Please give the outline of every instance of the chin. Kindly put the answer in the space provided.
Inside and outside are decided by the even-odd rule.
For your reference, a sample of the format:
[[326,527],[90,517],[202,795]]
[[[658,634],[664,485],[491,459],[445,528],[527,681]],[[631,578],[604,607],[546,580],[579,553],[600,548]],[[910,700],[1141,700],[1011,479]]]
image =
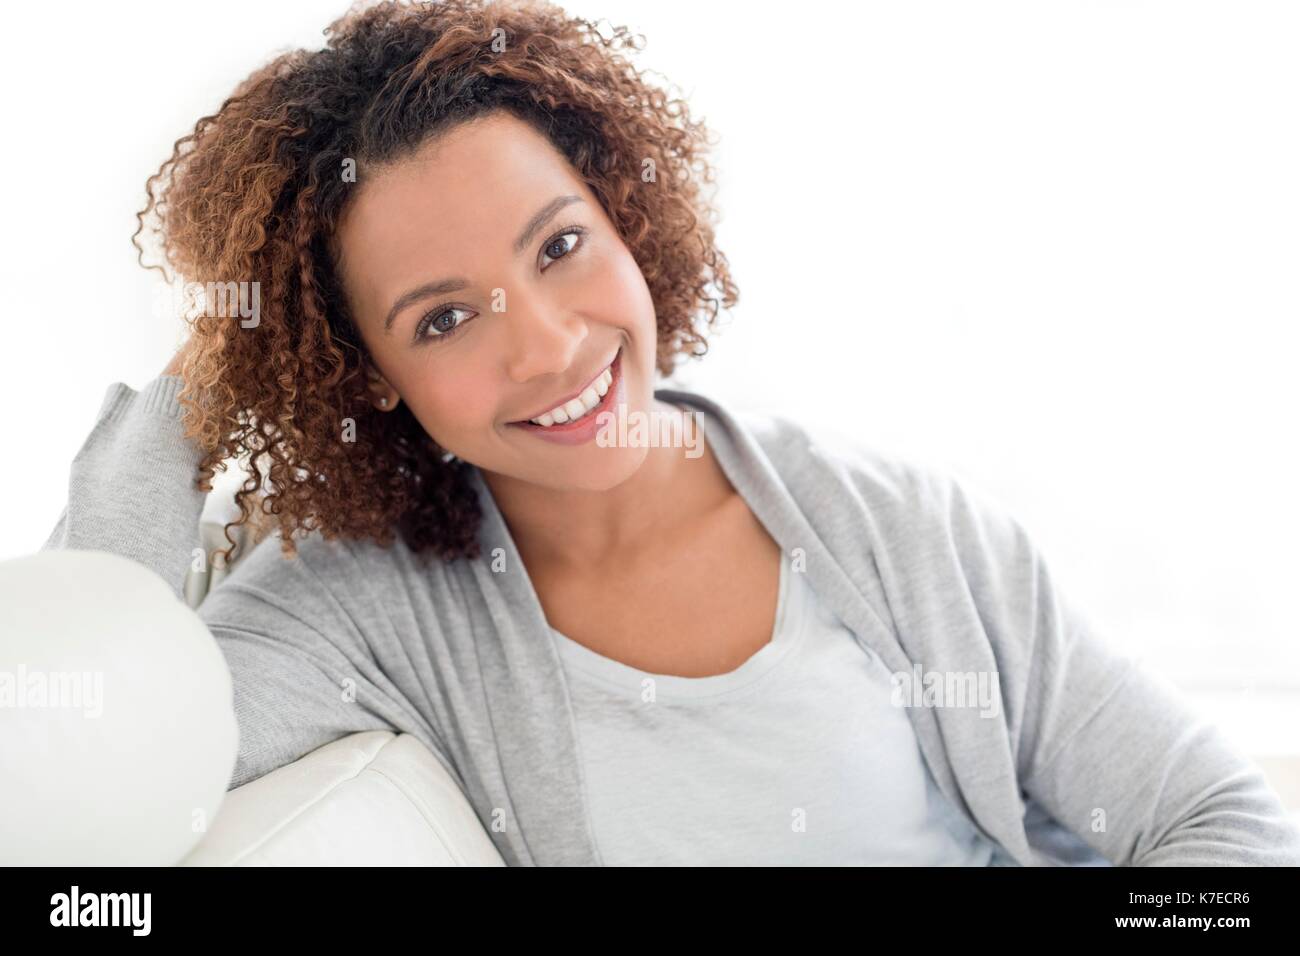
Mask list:
[[618,486],[635,474],[647,458],[650,449],[646,447],[602,448],[593,444],[577,455],[572,456],[572,462],[568,467],[547,469],[544,475],[539,477],[536,483],[559,490],[604,491]]

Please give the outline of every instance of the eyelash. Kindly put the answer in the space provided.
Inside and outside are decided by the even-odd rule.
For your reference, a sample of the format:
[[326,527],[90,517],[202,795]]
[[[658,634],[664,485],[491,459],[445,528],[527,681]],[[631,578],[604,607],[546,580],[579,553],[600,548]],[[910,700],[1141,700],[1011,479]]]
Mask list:
[[[454,307],[440,306],[424,314],[417,324],[415,331],[415,339],[417,343],[435,340],[443,340],[453,337],[467,324],[468,320],[459,322],[449,330],[436,335],[426,336],[426,332],[433,322],[444,314],[463,310]],[[587,228],[575,224],[564,228],[554,234],[540,247],[543,253],[559,240],[570,234],[578,235],[578,240],[563,256],[553,258],[554,263],[571,257],[583,246]]]

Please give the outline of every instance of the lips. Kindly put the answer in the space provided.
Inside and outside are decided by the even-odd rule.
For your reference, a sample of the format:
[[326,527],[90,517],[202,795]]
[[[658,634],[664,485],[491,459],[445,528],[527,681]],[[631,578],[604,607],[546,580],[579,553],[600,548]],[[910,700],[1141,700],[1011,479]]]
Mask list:
[[[585,383],[575,391],[563,398],[535,412],[524,419],[513,421],[508,424],[517,425],[529,425],[533,424],[530,419],[540,417],[556,408],[564,405],[570,401],[576,399],[580,396],[599,379],[606,369],[615,365],[621,355],[621,345],[614,357],[604,365]],[[554,425],[553,428],[562,428],[564,425]]]
[[614,409],[626,403],[627,395],[622,373],[621,349],[609,367],[612,375],[611,383],[600,403],[581,418],[547,427],[527,421],[509,423],[509,427],[543,441],[564,446],[579,446],[595,440],[603,425],[602,420],[607,412],[612,413]]

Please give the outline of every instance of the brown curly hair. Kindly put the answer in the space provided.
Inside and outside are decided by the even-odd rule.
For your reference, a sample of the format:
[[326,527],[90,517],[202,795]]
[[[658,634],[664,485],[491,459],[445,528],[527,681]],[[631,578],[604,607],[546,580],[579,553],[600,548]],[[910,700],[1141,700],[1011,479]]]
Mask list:
[[[401,158],[453,126],[493,110],[507,110],[545,134],[595,193],[644,275],[657,313],[657,370],[670,375],[678,356],[707,353],[702,327],[739,299],[724,255],[714,246],[714,210],[700,189],[712,180],[706,127],[691,119],[685,103],[647,82],[619,51],[641,49],[645,37],[570,16],[550,3],[442,0],[354,7],[327,28],[324,49],[286,52],[245,79],[215,114],[201,118],[147,183],[148,200],[133,238],[142,264],[199,285],[257,280],[260,298],[257,325],[239,329],[211,312],[192,317],[182,371],[186,430],[205,452],[197,482],[204,490],[229,458],[243,459],[250,476],[234,497],[241,514],[225,527],[227,561],[238,542],[230,533],[244,524],[259,537],[278,526],[285,556],[296,554],[293,537],[317,529],[325,537],[369,538],[387,547],[397,528],[413,552],[477,557],[480,509],[464,462],[450,461],[407,409],[381,415],[367,401],[365,348],[348,309],[335,268],[333,231],[354,187],[340,172],[351,159],[358,174]],[[163,262],[147,265],[139,236],[147,230]],[[340,422],[354,421],[353,439],[340,441]],[[653,162],[653,183],[642,181],[646,160]]]

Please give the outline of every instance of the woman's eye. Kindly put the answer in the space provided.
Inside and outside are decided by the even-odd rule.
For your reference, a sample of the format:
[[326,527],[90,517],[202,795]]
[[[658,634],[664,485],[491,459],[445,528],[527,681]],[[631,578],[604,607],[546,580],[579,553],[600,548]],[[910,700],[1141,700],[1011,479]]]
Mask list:
[[462,313],[468,314],[471,310],[456,308],[448,308],[428,313],[420,322],[416,331],[416,339],[431,338],[445,338],[457,332],[469,319],[460,320],[456,319],[457,314]]
[[565,257],[576,247],[581,234],[580,230],[573,229],[555,237],[543,248],[543,259],[555,260]]

